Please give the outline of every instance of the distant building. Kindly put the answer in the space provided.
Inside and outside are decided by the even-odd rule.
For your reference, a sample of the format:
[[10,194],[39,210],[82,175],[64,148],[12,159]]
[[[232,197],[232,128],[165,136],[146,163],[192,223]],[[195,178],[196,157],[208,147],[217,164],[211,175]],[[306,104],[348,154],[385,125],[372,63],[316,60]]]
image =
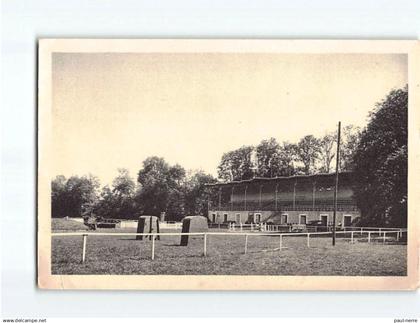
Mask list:
[[[209,201],[209,209],[208,216],[211,222],[218,223],[234,222],[239,223],[249,223],[272,222],[276,224],[305,224],[315,220],[322,221],[324,225],[332,225],[333,219],[335,174],[318,174],[314,175],[302,175],[287,177],[261,178],[223,183],[207,184],[207,186],[213,188],[213,194]],[[355,219],[361,216],[353,197],[352,182],[352,173],[348,172],[339,173],[336,224],[342,226],[351,226]]]

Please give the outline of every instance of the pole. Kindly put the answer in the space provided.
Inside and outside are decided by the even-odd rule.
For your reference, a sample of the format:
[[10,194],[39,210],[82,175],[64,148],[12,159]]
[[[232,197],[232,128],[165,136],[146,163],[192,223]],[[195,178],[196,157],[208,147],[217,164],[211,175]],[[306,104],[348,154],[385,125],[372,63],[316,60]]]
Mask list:
[[247,254],[247,249],[248,239],[248,235],[245,235],[245,248],[244,253]]
[[152,234],[152,260],[154,260],[155,256],[155,236],[156,235]]
[[336,160],[336,173],[335,180],[334,201],[333,222],[332,246],[335,246],[336,240],[336,221],[337,205],[338,185],[338,175],[339,169],[340,149],[340,140],[341,122],[339,122],[338,125],[337,145]]
[[208,256],[207,255],[207,234],[204,234],[204,257]]
[[308,232],[307,237],[307,246],[309,249],[310,245],[310,235]]
[[82,258],[82,263],[86,262],[85,261],[86,251],[86,246],[87,234],[84,234],[83,237],[83,243]]
[[279,241],[279,248],[281,252],[282,246],[282,236],[280,233],[279,238],[280,236]]

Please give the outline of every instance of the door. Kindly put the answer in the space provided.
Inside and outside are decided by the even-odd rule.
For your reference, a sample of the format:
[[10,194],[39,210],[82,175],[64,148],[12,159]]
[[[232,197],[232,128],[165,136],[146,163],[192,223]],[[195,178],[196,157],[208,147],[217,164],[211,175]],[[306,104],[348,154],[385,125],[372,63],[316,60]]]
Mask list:
[[224,222],[225,224],[228,220],[228,214],[224,214]]
[[328,224],[328,215],[321,215],[321,218],[322,226],[325,226],[325,228]]
[[282,214],[281,217],[281,224],[287,224],[288,222],[288,215],[286,214]]
[[215,223],[216,221],[216,214],[212,214],[212,222]]
[[257,213],[254,215],[254,222],[256,223],[260,223],[261,221],[261,214]]
[[300,215],[300,223],[298,224],[306,224],[307,216],[305,215]]
[[351,215],[344,215],[344,227],[350,227],[352,223],[352,220]]

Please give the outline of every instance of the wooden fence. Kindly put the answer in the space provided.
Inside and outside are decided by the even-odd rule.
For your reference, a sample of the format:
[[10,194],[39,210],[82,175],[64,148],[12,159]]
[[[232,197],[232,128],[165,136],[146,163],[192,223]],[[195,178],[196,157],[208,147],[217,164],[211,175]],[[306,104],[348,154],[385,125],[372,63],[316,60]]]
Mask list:
[[[84,263],[86,259],[87,237],[90,236],[140,236],[151,237],[152,244],[151,249],[151,259],[155,260],[155,241],[157,236],[182,236],[186,235],[191,236],[203,236],[204,240],[203,249],[203,256],[207,256],[207,237],[211,235],[216,236],[244,236],[245,240],[244,253],[247,253],[249,237],[260,236],[272,236],[279,237],[279,248],[273,250],[279,250],[283,249],[283,237],[300,236],[306,237],[306,242],[308,249],[310,246],[310,237],[313,236],[332,235],[330,232],[325,232],[287,233],[280,233],[276,232],[266,233],[261,233],[255,232],[251,233],[247,232],[206,232],[188,233],[176,232],[154,233],[104,233],[67,232],[51,233],[51,237],[66,236],[80,236],[83,238],[82,243],[82,263]],[[354,244],[354,234],[357,233],[362,237],[366,235],[368,244],[370,243],[376,234],[382,240],[383,244],[386,242],[386,236],[390,237],[394,233],[397,242],[400,239],[403,231],[400,230],[396,231],[370,231],[365,230],[361,231],[337,231],[337,235],[350,235],[350,242]]]

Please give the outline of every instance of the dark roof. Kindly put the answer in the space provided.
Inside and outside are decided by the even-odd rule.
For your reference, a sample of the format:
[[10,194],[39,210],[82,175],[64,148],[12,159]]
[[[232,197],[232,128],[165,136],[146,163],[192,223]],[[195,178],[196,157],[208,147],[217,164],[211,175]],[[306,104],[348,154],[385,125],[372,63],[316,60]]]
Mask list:
[[[281,180],[286,180],[302,178],[303,179],[315,178],[324,177],[334,177],[336,173],[317,173],[319,174],[303,175],[285,176],[268,178],[260,177],[255,177],[251,179],[236,181],[224,182],[210,183],[204,184],[207,186],[217,186],[230,185],[247,183],[262,182],[262,181],[267,182]],[[353,173],[351,172],[340,172],[339,174],[340,176],[345,175],[350,175]]]

